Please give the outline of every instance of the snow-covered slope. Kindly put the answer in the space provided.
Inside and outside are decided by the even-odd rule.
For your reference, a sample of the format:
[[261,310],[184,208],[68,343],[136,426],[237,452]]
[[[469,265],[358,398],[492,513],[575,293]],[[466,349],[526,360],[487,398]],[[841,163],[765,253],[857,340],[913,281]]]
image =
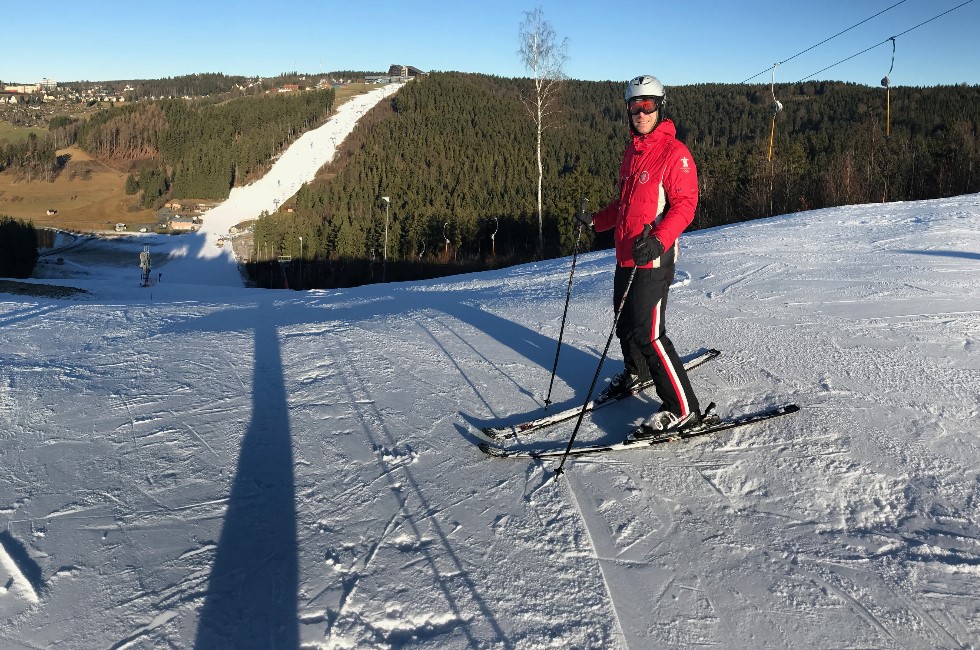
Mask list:
[[312,181],[320,168],[332,159],[338,146],[354,128],[359,118],[368,110],[382,100],[397,91],[401,84],[390,84],[351,98],[337,107],[336,113],[321,126],[303,134],[277,159],[269,173],[247,186],[232,189],[229,198],[203,216],[203,227],[195,235],[181,237],[183,245],[172,248],[166,273],[168,283],[239,287],[243,285],[231,247],[217,248],[219,237],[227,236],[230,228],[248,219],[258,218],[263,211],[271,213],[297,192],[303,184]]
[[[638,452],[570,460],[556,485],[552,463],[489,460],[478,451],[479,426],[541,414],[555,352],[569,269],[568,259],[434,281],[304,293],[197,286],[189,278],[139,289],[136,256],[146,239],[115,241],[130,266],[112,266],[105,256],[65,256],[65,283],[90,291],[72,300],[0,296],[0,648],[390,648],[591,648],[980,647],[980,348],[980,196],[827,209],[685,235],[667,326],[683,354],[715,346],[725,354],[691,375],[702,401],[716,400],[723,415],[794,400],[802,412],[759,426]],[[551,408],[583,402],[611,325],[611,254],[580,256]],[[657,405],[645,396],[595,413],[578,433],[581,441],[614,440]],[[572,427],[562,425],[540,435],[539,444],[564,445]],[[614,375],[620,363],[616,345],[601,375]],[[154,242],[161,256],[173,237]]]

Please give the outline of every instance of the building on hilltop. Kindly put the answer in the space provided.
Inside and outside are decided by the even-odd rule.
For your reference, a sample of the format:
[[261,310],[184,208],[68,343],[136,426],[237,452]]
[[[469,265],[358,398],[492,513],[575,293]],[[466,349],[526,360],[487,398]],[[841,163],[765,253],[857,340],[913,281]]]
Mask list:
[[406,82],[425,75],[426,73],[412,66],[405,66],[394,64],[389,67],[389,71],[387,75],[365,75],[364,79],[366,83],[373,83],[380,84],[402,82]]
[[421,70],[413,66],[407,66],[394,64],[389,67],[388,75],[393,77],[412,78],[423,76],[425,73]]

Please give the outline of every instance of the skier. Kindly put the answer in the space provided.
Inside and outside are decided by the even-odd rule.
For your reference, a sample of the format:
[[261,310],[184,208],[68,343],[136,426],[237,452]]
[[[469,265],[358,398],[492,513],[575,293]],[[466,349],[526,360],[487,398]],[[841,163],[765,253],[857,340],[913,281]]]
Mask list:
[[638,438],[660,435],[664,432],[698,426],[702,419],[698,401],[682,363],[666,332],[665,322],[666,302],[678,254],[678,238],[693,220],[698,199],[697,172],[690,150],[677,139],[674,123],[662,115],[665,99],[665,88],[655,76],[642,75],[630,80],[625,89],[626,118],[632,134],[621,163],[617,199],[593,215],[577,214],[577,218],[597,231],[614,230],[617,265],[614,278],[614,307],[620,304],[634,267],[635,274],[616,329],[621,344],[625,368],[598,397],[599,401],[633,393],[637,385],[652,377],[662,406],[633,434]]

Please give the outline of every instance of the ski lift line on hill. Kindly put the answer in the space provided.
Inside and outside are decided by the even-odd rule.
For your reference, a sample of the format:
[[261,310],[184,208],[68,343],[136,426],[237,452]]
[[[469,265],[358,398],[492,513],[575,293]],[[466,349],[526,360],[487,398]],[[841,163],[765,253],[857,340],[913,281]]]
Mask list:
[[[900,0],[900,1],[877,13],[818,43],[790,57],[779,62],[779,64],[785,63],[801,55],[814,49],[847,32],[903,3],[908,0]],[[761,71],[742,81],[741,83],[745,83],[759,76],[769,69]]]
[[966,0],[966,1],[952,8],[902,32],[886,39],[874,45],[809,75],[799,80],[798,83],[805,81],[832,68],[891,41],[894,42],[895,39],[908,33],[922,26],[973,2],[975,0]]

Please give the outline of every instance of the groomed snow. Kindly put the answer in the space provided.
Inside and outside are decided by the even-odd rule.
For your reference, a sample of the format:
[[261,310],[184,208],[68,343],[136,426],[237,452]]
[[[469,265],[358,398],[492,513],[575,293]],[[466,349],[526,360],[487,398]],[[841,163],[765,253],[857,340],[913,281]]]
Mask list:
[[[58,282],[89,292],[63,300],[0,295],[0,648],[692,648],[980,648],[980,291],[980,194],[940,200],[845,207],[771,218],[685,235],[667,325],[682,355],[715,346],[724,354],[691,374],[697,392],[726,415],[791,401],[804,407],[798,414],[741,430],[637,452],[570,460],[556,485],[553,462],[488,460],[477,448],[480,426],[541,415],[562,317],[570,258],[425,282],[299,293],[220,286],[230,264],[220,255],[190,256],[158,266],[164,281],[140,289],[137,253],[150,241],[156,266],[182,238],[133,238],[68,247]],[[579,256],[551,409],[583,402],[611,327],[611,252]],[[657,405],[643,396],[585,418],[579,441],[614,440]],[[572,426],[559,426],[513,444],[564,446]],[[602,378],[617,373],[621,360],[615,343]]]

